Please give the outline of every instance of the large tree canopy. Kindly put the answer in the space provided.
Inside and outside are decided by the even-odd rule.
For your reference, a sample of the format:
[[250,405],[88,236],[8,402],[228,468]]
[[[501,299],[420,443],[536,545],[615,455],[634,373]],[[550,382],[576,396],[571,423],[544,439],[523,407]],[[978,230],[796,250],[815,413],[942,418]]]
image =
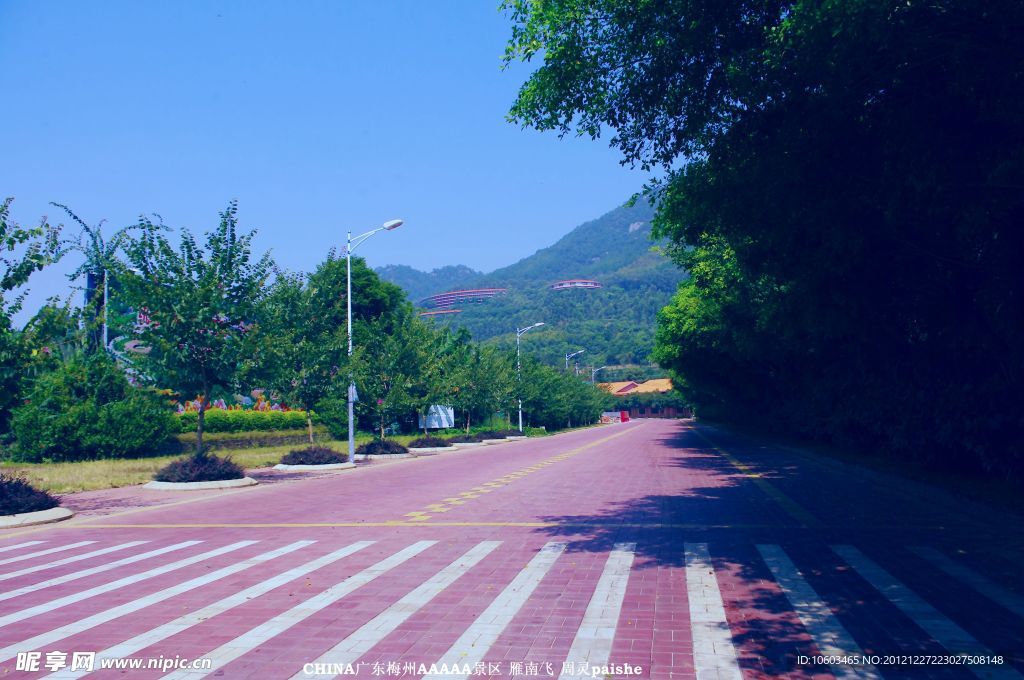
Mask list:
[[575,0],[507,3],[515,25],[507,59],[542,57],[544,62],[523,87],[510,115],[522,124],[597,137],[609,131],[625,162],[663,173],[651,188],[659,207],[657,232],[672,239],[675,257],[692,275],[662,315],[657,354],[700,413],[756,421],[830,439],[964,467],[1020,473],[1024,366],[1024,229],[1024,46],[1016,31],[1024,22],[1024,4],[1007,0],[992,2],[854,0],[808,2]]

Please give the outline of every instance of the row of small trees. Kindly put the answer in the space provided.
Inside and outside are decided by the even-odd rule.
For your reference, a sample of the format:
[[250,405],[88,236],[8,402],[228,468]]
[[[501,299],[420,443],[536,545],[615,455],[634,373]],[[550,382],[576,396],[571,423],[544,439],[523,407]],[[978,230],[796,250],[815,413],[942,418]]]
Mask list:
[[[268,254],[253,255],[253,234],[239,231],[235,202],[220,215],[219,225],[200,238],[185,230],[174,240],[163,225],[146,219],[118,233],[116,247],[83,250],[91,259],[81,270],[108,284],[109,302],[92,287],[84,314],[50,303],[21,331],[7,333],[29,354],[43,350],[20,390],[34,398],[20,410],[44,408],[49,401],[38,390],[49,384],[67,385],[67,380],[40,380],[46,373],[68,366],[69,353],[98,354],[96,328],[117,305],[134,310],[130,332],[136,341],[135,351],[122,353],[120,358],[137,387],[162,387],[198,404],[196,453],[202,453],[205,412],[213,396],[263,388],[290,407],[306,410],[311,440],[313,411],[336,433],[347,427],[346,388],[352,374],[359,392],[356,414],[359,425],[384,437],[391,423],[406,424],[436,404],[454,407],[461,426],[468,427],[499,411],[508,412],[520,396],[527,424],[557,427],[596,421],[606,395],[576,378],[527,360],[519,382],[513,356],[497,348],[472,342],[467,332],[439,328],[417,316],[401,289],[380,279],[360,258],[351,260],[355,353],[348,357],[346,326],[346,261],[331,250],[311,274],[280,272]],[[103,240],[98,227],[88,227],[88,236]],[[41,231],[25,235],[24,243],[44,237]],[[26,259],[37,270],[48,258]],[[49,260],[60,256],[61,248],[52,247]],[[33,417],[22,413],[20,422],[34,422]],[[41,241],[31,253],[44,252]]]

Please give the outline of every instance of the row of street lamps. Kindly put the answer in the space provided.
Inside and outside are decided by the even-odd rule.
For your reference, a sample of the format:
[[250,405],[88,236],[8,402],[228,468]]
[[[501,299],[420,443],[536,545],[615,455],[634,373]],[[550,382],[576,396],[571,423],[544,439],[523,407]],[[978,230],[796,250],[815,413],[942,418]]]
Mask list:
[[[359,235],[353,238],[350,230],[347,235],[346,254],[347,278],[347,323],[349,370],[350,381],[347,398],[348,428],[348,461],[354,461],[355,445],[354,414],[354,403],[358,398],[352,370],[351,359],[353,352],[351,272],[351,254],[353,250],[370,237],[379,232],[393,230],[403,225],[404,221],[400,219],[395,219],[386,222],[379,227]],[[516,329],[517,371],[517,381],[521,383],[521,368],[520,337],[527,332],[544,325],[544,322],[538,322],[526,327]],[[521,390],[517,390],[520,394],[518,401],[518,430],[523,431]],[[586,349],[582,349],[565,355],[567,371],[570,359],[584,353]],[[592,384],[597,372],[608,367],[603,366],[592,370]]]

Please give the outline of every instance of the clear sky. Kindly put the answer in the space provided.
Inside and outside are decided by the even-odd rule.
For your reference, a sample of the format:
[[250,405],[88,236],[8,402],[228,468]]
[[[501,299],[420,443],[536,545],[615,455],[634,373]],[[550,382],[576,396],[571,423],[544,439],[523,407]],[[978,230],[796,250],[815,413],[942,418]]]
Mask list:
[[[500,70],[511,23],[493,1],[400,2],[114,1],[3,0],[0,4],[0,64],[5,102],[0,109],[0,197],[13,196],[12,217],[24,226],[35,225],[44,214],[77,233],[49,202],[66,203],[89,223],[105,219],[110,230],[134,222],[140,213],[159,213],[170,226],[207,230],[230,199],[239,199],[242,227],[258,229],[257,248],[270,249],[281,266],[308,271],[351,229],[358,234],[396,216],[406,220],[405,228],[369,239],[358,251],[371,265],[404,264],[427,270],[448,264],[464,264],[487,271],[513,262],[551,244],[574,227],[615,207],[643,185],[645,174],[619,166],[619,155],[604,142],[543,134],[508,123],[504,117],[532,65]],[[79,263],[73,259],[32,279],[29,309],[48,295],[68,295],[70,285],[63,274]]]

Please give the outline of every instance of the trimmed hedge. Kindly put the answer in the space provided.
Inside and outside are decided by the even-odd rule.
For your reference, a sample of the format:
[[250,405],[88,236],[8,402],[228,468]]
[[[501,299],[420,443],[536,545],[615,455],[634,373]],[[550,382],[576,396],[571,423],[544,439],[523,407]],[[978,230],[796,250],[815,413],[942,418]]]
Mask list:
[[209,453],[203,453],[172,462],[157,472],[154,476],[154,480],[164,482],[185,482],[218,481],[240,479],[245,476],[243,468],[228,457],[223,458]]
[[[288,430],[307,427],[305,411],[268,411],[211,409],[206,411],[204,421],[204,432],[235,432]],[[175,414],[179,425],[179,432],[183,433],[196,431],[198,424],[198,413],[193,411]],[[315,412],[312,416],[314,424],[319,422]]]
[[360,455],[394,455],[408,453],[407,447],[389,440],[375,440],[371,442],[360,446],[356,449],[356,453]]
[[348,459],[346,455],[325,447],[316,447],[314,446],[303,449],[294,450],[282,457],[280,463],[287,465],[321,465],[343,463]]
[[438,437],[427,436],[412,440],[408,445],[409,448],[423,448],[446,447],[452,446],[451,441],[447,439],[443,439]]
[[34,489],[24,477],[0,473],[0,516],[34,512],[50,509],[59,506],[59,500],[45,491]]
[[506,431],[492,430],[487,431],[483,431],[476,434],[482,439],[503,439],[507,437]]

